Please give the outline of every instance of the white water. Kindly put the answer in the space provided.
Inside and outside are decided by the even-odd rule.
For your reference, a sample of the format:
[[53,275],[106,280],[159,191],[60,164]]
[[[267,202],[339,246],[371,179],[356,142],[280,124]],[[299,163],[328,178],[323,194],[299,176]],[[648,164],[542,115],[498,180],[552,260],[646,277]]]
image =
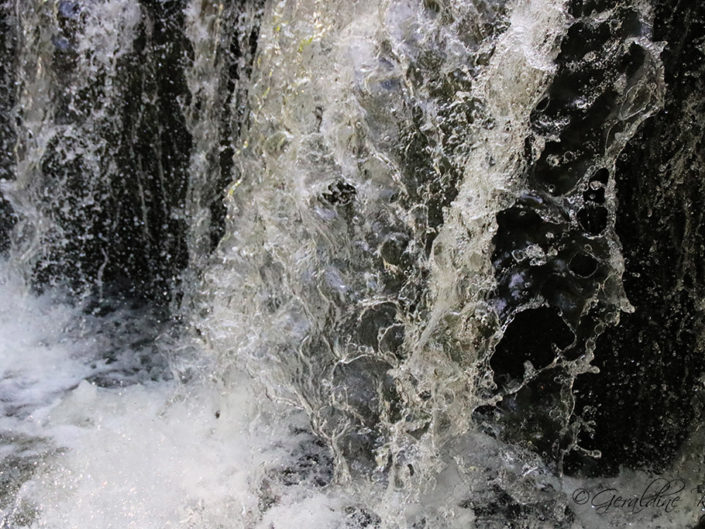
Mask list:
[[[311,472],[281,472],[300,464],[302,455],[325,452],[312,450],[307,416],[288,407],[275,406],[245,374],[231,374],[228,388],[204,378],[185,384],[175,380],[135,383],[127,375],[114,374],[114,379],[128,385],[100,388],[84,379],[110,369],[99,360],[106,346],[80,312],[47,294],[39,298],[26,292],[18,278],[7,277],[7,265],[1,265],[5,279],[0,286],[0,394],[4,412],[0,424],[0,452],[4,474],[15,468],[14,483],[21,485],[18,492],[1,498],[0,518],[4,526],[61,529],[155,529],[174,528],[331,529],[359,527],[361,506],[383,515],[383,527],[403,527],[423,513],[429,519],[436,512],[432,527],[474,528],[474,516],[456,506],[470,494],[484,495],[482,485],[458,474],[450,465],[437,479],[435,487],[416,501],[400,491],[383,499],[353,486],[318,486],[311,480]],[[497,463],[508,479],[512,472],[533,473],[542,481],[568,494],[579,486],[597,489],[606,484],[636,495],[651,478],[629,471],[616,480],[560,481],[510,460],[512,449],[480,435],[472,435],[454,446],[456,462],[464,460],[463,468]],[[682,510],[654,520],[648,511],[639,517],[600,516],[582,508],[573,528],[632,527],[636,520],[644,527],[684,527],[693,521],[692,513]],[[129,348],[119,353],[125,358],[137,353]],[[524,527],[551,527],[535,521]],[[687,464],[678,475],[689,479]],[[687,494],[684,501],[696,502],[695,494]]]
[[[215,126],[224,105],[219,51],[232,27],[252,24],[254,14],[248,10],[236,24],[225,5],[193,0],[186,9],[186,36],[193,45],[194,61],[185,78],[193,98],[183,113],[194,141],[186,206],[190,260],[179,327],[165,324],[145,309],[120,309],[103,317],[89,316],[53,289],[38,298],[25,284],[31,265],[43,253],[42,238],[65,238],[53,221],[48,203],[61,204],[62,181],[50,188],[38,175],[47,144],[56,139],[66,160],[80,152],[92,182],[110,181],[112,149],[102,134],[123,126],[110,110],[120,95],[111,88],[117,59],[130,50],[141,11],[137,1],[113,0],[93,4],[80,40],[76,80],[60,79],[39,60],[54,53],[50,38],[28,31],[21,61],[19,104],[24,125],[18,143],[18,180],[2,186],[23,218],[12,263],[0,265],[0,452],[7,489],[0,492],[2,527],[68,528],[357,528],[379,526],[385,528],[499,528],[501,513],[486,521],[466,505],[493,504],[492,483],[523,505],[555,500],[548,523],[532,512],[520,527],[617,527],[636,522],[578,511],[573,522],[564,513],[573,489],[587,484],[558,478],[531,452],[474,431],[470,413],[479,403],[477,361],[501,331],[483,344],[481,334],[496,322],[484,299],[495,283],[490,257],[497,213],[511,204],[522,184],[523,152],[531,112],[551,81],[555,58],[569,22],[563,1],[525,0],[476,8],[472,2],[450,2],[456,23],[448,24],[424,3],[398,0],[344,2],[307,0],[270,2],[265,6],[252,78],[241,78],[250,109],[248,126],[235,141],[235,176],[227,191],[226,234],[214,254],[208,254],[209,203],[223,191],[213,187],[219,132]],[[437,142],[422,153],[436,178],[445,162],[459,171],[458,197],[444,208],[442,227],[432,225],[426,202],[435,198],[427,188],[415,199],[399,147],[416,127]],[[55,123],[48,92],[98,85],[101,103],[81,127]],[[378,341],[394,328],[404,329],[402,353],[375,347],[354,334],[384,304],[394,306],[393,320],[373,330]],[[342,181],[355,189],[355,215],[319,199]],[[655,95],[608,157],[611,164],[640,121],[659,105],[659,71],[653,74]],[[684,526],[694,521],[695,510],[680,510],[671,517],[638,522],[647,527]],[[465,83],[440,96],[428,89],[432,75],[465,77]],[[405,238],[413,266],[404,268],[385,253],[390,244]],[[627,473],[618,484],[638,490],[649,477]],[[353,445],[359,430],[374,437],[374,447]],[[618,243],[612,246],[616,283],[622,274]],[[23,13],[22,28],[42,26],[35,13]],[[414,289],[427,290],[417,308],[407,310]],[[423,71],[429,48],[441,66]],[[439,231],[429,254],[424,253],[425,236]],[[471,103],[479,108],[469,120],[461,109]],[[411,67],[421,69],[419,82],[405,75]],[[485,19],[500,27],[494,34],[481,27]],[[395,397],[402,403],[403,419],[392,408]],[[449,130],[459,148],[447,149]],[[389,287],[395,274],[402,277],[399,288]],[[407,193],[405,204],[389,198]]]
[[[107,345],[96,332],[96,322],[87,323],[81,312],[46,294],[39,298],[27,293],[18,277],[9,277],[0,286],[0,396],[4,411],[0,424],[3,473],[25,469],[27,474],[15,477],[21,488],[15,498],[4,496],[0,519],[5,527],[29,526],[62,529],[75,528],[260,527],[337,527],[347,516],[341,509],[342,495],[330,497],[308,486],[305,480],[299,485],[284,486],[276,482],[277,471],[296,462],[301,446],[310,441],[306,420],[299,412],[273,407],[244,375],[228,390],[207,380],[192,381],[188,386],[174,380],[134,383],[134,377],[117,371],[112,376],[117,385],[109,388],[99,387],[84,379],[116,368],[100,361]],[[277,504],[262,517],[260,489],[270,473],[276,477],[267,481]],[[139,354],[128,346],[117,354],[127,358]]]

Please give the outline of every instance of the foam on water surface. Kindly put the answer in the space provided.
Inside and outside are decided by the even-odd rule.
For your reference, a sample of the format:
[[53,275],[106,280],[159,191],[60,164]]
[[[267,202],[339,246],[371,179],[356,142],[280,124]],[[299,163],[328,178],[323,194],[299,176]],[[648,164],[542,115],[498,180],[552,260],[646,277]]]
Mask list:
[[[6,278],[0,288],[0,333],[2,337],[1,394],[3,413],[1,424],[3,494],[0,498],[3,524],[10,527],[95,528],[238,527],[282,527],[296,520],[310,527],[335,527],[346,515],[340,501],[318,491],[308,481],[314,473],[301,466],[300,457],[320,458],[319,483],[328,482],[325,450],[313,443],[305,418],[295,411],[275,409],[243,374],[235,386],[227,389],[200,381],[186,385],[164,376],[157,380],[135,380],[133,370],[112,375],[110,387],[99,387],[100,373],[112,369],[101,359],[103,342],[86,330],[85,314],[48,294],[38,297],[28,292],[17,278]],[[139,349],[119,351],[122,356],[139,354]],[[301,479],[282,479],[279,475],[292,475]]]

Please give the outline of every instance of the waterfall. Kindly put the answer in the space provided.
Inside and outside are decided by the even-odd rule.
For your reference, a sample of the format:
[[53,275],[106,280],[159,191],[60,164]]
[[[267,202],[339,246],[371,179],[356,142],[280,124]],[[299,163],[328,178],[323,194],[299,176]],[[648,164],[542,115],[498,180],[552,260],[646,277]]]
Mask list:
[[[4,0],[0,6],[0,253],[0,519],[4,527],[420,528],[696,526],[701,505],[705,351],[703,347],[703,159],[705,7],[661,0],[173,0]],[[668,483],[648,505],[595,504],[594,490],[615,490],[625,498],[639,497],[657,479]]]

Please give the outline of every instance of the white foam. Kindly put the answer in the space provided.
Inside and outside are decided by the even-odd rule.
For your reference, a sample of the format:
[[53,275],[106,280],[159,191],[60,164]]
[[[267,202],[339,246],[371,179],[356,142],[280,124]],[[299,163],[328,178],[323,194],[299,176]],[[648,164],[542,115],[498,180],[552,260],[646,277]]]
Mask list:
[[[34,297],[16,278],[7,278],[0,286],[0,394],[4,408],[0,428],[9,439],[21,437],[25,443],[2,440],[0,468],[9,474],[17,470],[17,457],[26,457],[30,446],[37,469],[32,476],[17,476],[26,480],[9,508],[0,512],[1,521],[11,524],[20,509],[36,511],[31,527],[64,529],[202,527],[338,527],[344,512],[337,501],[307,482],[283,484],[277,480],[277,471],[295,465],[302,443],[309,439],[306,420],[295,410],[276,410],[244,376],[225,392],[214,382],[183,384],[175,380],[101,388],[84,379],[106,367],[98,359],[102,342],[84,334],[75,335],[76,322],[83,318],[79,310],[61,303],[51,296]],[[273,499],[272,508],[261,508],[262,487],[265,481]]]
[[76,385],[92,371],[88,366],[92,353],[85,344],[69,341],[65,333],[75,320],[76,311],[70,307],[52,302],[50,296],[36,297],[29,294],[19,278],[6,275],[0,283],[0,399],[4,416],[10,414],[14,415],[23,410],[27,411],[50,404],[56,394]]

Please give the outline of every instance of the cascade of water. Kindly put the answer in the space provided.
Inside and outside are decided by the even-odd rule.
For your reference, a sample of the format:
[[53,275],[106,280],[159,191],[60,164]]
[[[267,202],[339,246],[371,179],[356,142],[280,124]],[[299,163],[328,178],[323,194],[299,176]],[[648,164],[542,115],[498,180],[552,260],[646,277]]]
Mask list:
[[186,10],[185,33],[193,48],[193,62],[185,72],[191,99],[185,113],[187,127],[193,139],[186,213],[188,220],[189,271],[199,273],[206,264],[205,260],[223,235],[225,211],[223,204],[225,188],[233,181],[233,154],[246,119],[249,78],[258,40],[259,23],[264,2],[238,3],[212,3],[203,1],[191,3]]
[[[602,519],[570,502],[571,490],[620,471],[620,486],[639,487],[647,477],[639,469],[677,470],[692,480],[702,465],[696,423],[704,406],[702,230],[702,135],[705,8],[660,0],[177,0],[5,0],[0,9],[0,176],[0,512],[0,526],[17,527],[141,527],[365,528],[478,527],[611,527],[634,522],[625,513]],[[691,523],[694,511],[660,512],[651,525]],[[636,425],[626,427],[620,412],[634,417]]]
[[263,18],[257,62],[250,91],[252,115],[236,159],[238,180],[230,186],[227,230],[217,254],[223,260],[207,272],[205,291],[212,314],[200,326],[225,364],[245,360],[252,372],[262,373],[273,393],[308,410],[317,429],[333,445],[339,470],[344,474],[386,469],[388,462],[374,451],[391,442],[389,429],[399,418],[397,387],[387,372],[403,363],[415,346],[405,336],[423,317],[428,253],[462,171],[475,120],[483,127],[482,102],[473,97],[472,86],[504,25],[502,3],[479,8],[473,5],[457,6],[450,21],[431,7],[399,2],[339,6],[297,2],[272,5]]
[[104,287],[128,296],[147,296],[158,301],[170,299],[169,290],[185,260],[184,200],[188,141],[175,96],[185,91],[179,81],[179,63],[187,60],[178,38],[179,7],[169,9],[128,0],[96,2],[84,5],[66,0],[59,2],[15,3],[11,14],[18,30],[14,86],[18,87],[14,114],[15,146],[1,191],[19,220],[15,229],[12,260],[36,286],[69,280],[77,294],[96,293],[100,299]]

